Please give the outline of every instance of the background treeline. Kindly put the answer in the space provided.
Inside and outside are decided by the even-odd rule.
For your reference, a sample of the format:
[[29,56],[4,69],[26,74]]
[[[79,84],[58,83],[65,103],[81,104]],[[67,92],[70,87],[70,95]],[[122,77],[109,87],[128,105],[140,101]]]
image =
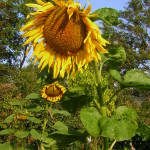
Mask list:
[[[23,101],[29,93],[40,93],[42,85],[40,81],[39,76],[45,79],[45,74],[40,73],[36,64],[34,66],[26,57],[26,53],[28,46],[22,48],[22,43],[26,40],[21,38],[19,30],[22,25],[27,21],[26,17],[31,9],[27,8],[25,5],[26,3],[35,2],[35,0],[8,0],[6,1],[2,0],[0,3],[0,130],[7,128],[9,126],[16,126],[13,128],[19,128],[20,124],[22,129],[25,128],[31,128],[30,124],[23,124],[22,122],[9,124],[5,124],[4,121],[12,112],[17,111],[16,105],[10,104],[10,102],[19,101]],[[117,70],[119,70],[122,76],[130,69],[136,68],[141,70],[150,76],[150,5],[150,0],[130,0],[126,5],[124,10],[120,12],[119,22],[115,25],[111,26],[104,22],[100,22],[101,29],[103,34],[103,37],[112,43],[107,48],[117,45],[122,45],[125,49],[126,53],[126,57],[121,59],[121,55],[115,57],[118,61],[118,66]],[[140,122],[150,126],[150,91],[143,91],[132,88],[128,89],[125,89],[118,94],[118,97],[115,97],[115,102],[110,106],[112,112],[115,106],[125,105],[134,109],[137,111]],[[92,79],[92,69],[89,64],[89,68],[82,74],[78,74],[75,80],[69,80],[67,84],[69,88],[73,85],[83,85],[87,87],[87,92],[92,95],[93,92],[95,92],[94,85],[94,81],[90,79]],[[133,145],[137,150],[141,150],[148,149],[148,144],[150,141],[150,137],[146,137],[144,141],[141,136],[138,135],[131,139]],[[116,90],[114,85],[118,84],[107,74],[108,66],[104,65],[104,70],[103,75],[105,79],[104,86],[110,89]],[[71,118],[61,118],[63,121],[68,119],[67,123],[71,126],[78,129],[82,126],[79,122],[78,114],[73,114]],[[121,142],[114,147],[117,149],[124,147],[132,147],[130,141],[126,142]],[[28,137],[27,141],[23,139],[17,139],[18,146],[27,142],[29,145],[35,140]],[[9,136],[0,135],[0,143],[10,141],[15,137]],[[33,128],[41,129],[40,125],[32,124]],[[107,90],[106,95],[112,96],[112,90]],[[22,66],[28,62],[28,66],[24,67]],[[22,106],[18,103],[19,109],[22,109]],[[66,85],[66,81],[60,81],[65,85]],[[120,66],[121,61],[125,62]],[[56,107],[61,107],[58,103]],[[113,64],[113,60],[109,62]],[[30,101],[27,105],[31,104]],[[35,114],[38,116],[40,114]],[[124,57],[123,53],[122,57]],[[77,150],[77,144],[76,147]]]

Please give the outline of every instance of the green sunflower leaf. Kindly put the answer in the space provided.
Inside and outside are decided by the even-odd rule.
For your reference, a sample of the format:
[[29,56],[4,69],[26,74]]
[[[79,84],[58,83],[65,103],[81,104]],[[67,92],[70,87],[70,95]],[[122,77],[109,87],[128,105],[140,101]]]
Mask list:
[[28,111],[33,112],[39,112],[45,109],[43,109],[43,108],[39,106],[34,106],[36,107],[30,107],[29,106]]
[[131,139],[136,133],[136,129],[138,128],[137,119],[137,115],[135,111],[131,109],[124,106],[121,106],[117,108],[115,115],[110,118],[105,116],[100,118],[99,123],[100,135],[104,137],[108,137],[112,139],[114,139],[118,141],[122,141]]
[[34,129],[33,128],[30,132],[30,133],[34,139],[42,140],[41,139],[42,137],[43,136]]
[[31,99],[36,99],[40,98],[40,95],[37,93],[32,93],[28,95],[27,94],[26,99],[30,100]]
[[66,116],[70,116],[71,115],[68,111],[56,109],[51,109],[53,115],[58,114]]
[[67,135],[68,133],[68,127],[63,123],[59,121],[55,122],[54,126],[51,127],[56,130],[58,131],[54,131],[52,134],[58,133],[56,134],[62,134]]
[[3,150],[13,150],[13,147],[12,147],[10,142],[5,142],[7,143],[0,144],[0,149]]
[[124,77],[124,81],[123,85],[126,87],[135,87],[141,89],[145,89],[149,90],[150,88],[150,76],[147,75],[143,72],[139,70],[136,69],[132,69],[130,70],[126,73]]
[[8,128],[9,129],[5,129],[0,131],[0,135],[6,135],[14,133],[14,129]]
[[122,79],[119,72],[116,70],[110,70],[110,74],[118,81],[121,83],[122,87],[133,87],[144,90],[149,90],[150,88],[150,76],[145,74],[145,73],[139,70],[135,69],[130,69],[132,70],[127,71],[125,75],[124,76],[124,80],[122,80]]
[[118,71],[113,69],[114,70],[110,70],[110,73],[113,77],[115,79],[121,83],[123,82],[120,74]]
[[150,126],[146,125],[147,124],[143,124],[139,122],[138,123],[138,128],[136,132],[137,135],[141,136],[143,141],[145,141],[149,139],[150,137]]
[[100,113],[98,112],[96,108],[92,107],[85,107],[87,108],[83,108],[80,112],[80,118],[84,126],[90,135],[91,135],[95,137],[99,136],[99,129],[98,122],[101,117]]
[[41,120],[37,118],[33,117],[28,117],[27,119],[32,122],[35,123],[41,123]]
[[4,123],[10,123],[14,120],[15,114],[11,114],[11,115],[7,117],[4,121]]
[[123,64],[126,59],[126,54],[125,49],[121,46],[115,45],[114,44],[112,48],[108,48],[109,53],[105,55],[108,59],[107,62],[107,63],[109,67],[109,68],[113,69],[117,68],[122,64]]
[[108,24],[109,25],[116,25],[120,22],[118,20],[119,16],[119,12],[116,10],[112,8],[101,8],[99,9],[94,11],[92,14],[96,14],[99,16],[95,17],[94,17],[90,20],[94,21],[101,20]]
[[27,131],[18,131],[16,132],[15,132],[14,136],[18,137],[19,138],[26,138],[29,134],[31,132]]

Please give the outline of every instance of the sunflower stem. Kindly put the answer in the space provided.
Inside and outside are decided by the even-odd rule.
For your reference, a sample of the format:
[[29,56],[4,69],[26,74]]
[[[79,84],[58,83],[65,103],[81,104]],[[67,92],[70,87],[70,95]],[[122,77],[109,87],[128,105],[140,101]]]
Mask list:
[[48,107],[48,103],[46,103],[46,108],[44,120],[42,133],[44,133],[46,128],[46,125],[48,121],[48,112],[47,114]]
[[[96,60],[94,60],[93,63],[94,68],[95,72],[95,74],[97,85],[97,91],[99,99],[100,107],[100,109],[102,116],[107,116],[106,109],[107,111],[107,106],[105,106],[102,92],[101,79],[101,74],[103,63],[102,63],[100,67],[100,71],[99,73],[98,66]],[[108,138],[103,138],[104,140],[103,144],[104,146],[104,150],[108,150],[109,146],[108,142]]]

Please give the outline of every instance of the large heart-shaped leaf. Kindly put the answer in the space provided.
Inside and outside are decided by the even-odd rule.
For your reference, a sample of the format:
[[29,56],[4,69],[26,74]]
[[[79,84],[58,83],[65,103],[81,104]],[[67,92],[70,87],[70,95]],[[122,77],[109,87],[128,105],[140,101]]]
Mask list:
[[131,109],[124,106],[119,106],[121,107],[117,108],[115,115],[110,118],[105,116],[100,118],[99,123],[100,135],[104,137],[108,137],[112,139],[114,139],[118,141],[122,141],[131,139],[136,133],[136,129],[138,128],[137,121],[137,115],[135,111]]
[[125,75],[124,76],[124,80],[122,80],[122,79],[119,72],[116,70],[110,70],[111,75],[118,81],[121,83],[122,87],[133,87],[145,90],[149,90],[150,88],[150,76],[145,74],[145,73],[139,70],[135,69],[130,69],[132,70],[127,71]]
[[62,122],[58,121],[56,122],[55,122],[54,126],[51,127],[56,130],[58,130],[52,133],[53,134],[57,133],[58,134],[62,134],[67,135],[68,133],[68,127]]
[[130,70],[125,74],[124,79],[124,86],[129,87],[134,87],[142,89],[150,89],[150,76],[147,75],[143,72],[139,70],[135,69],[132,69]]
[[90,135],[95,136],[93,137],[97,137],[99,134],[99,129],[98,122],[101,117],[100,113],[98,112],[96,108],[92,107],[85,107],[87,108],[83,108],[80,112],[80,118],[84,126]]

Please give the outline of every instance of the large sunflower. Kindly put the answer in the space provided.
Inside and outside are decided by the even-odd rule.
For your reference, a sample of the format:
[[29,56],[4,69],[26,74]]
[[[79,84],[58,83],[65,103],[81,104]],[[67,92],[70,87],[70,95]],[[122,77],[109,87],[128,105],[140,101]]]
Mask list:
[[80,3],[75,2],[71,0],[65,2],[61,0],[53,0],[54,4],[48,2],[46,3],[40,0],[36,0],[38,4],[25,4],[29,7],[33,7],[36,12],[30,13],[27,17],[33,16],[20,30],[24,32],[23,37],[28,38],[23,45],[29,44],[28,52],[32,46],[34,51],[31,58],[35,55],[35,62],[40,59],[39,67],[41,67],[41,71],[47,64],[49,68],[48,71],[52,66],[53,70],[53,78],[57,78],[58,74],[59,76],[64,77],[66,71],[69,77],[70,71],[74,75],[78,70],[82,71],[83,67],[87,67],[88,63],[95,59],[96,61],[101,60],[100,53],[107,53],[107,50],[103,48],[108,42],[102,38],[101,34],[97,25],[88,18],[95,16],[88,13],[91,11],[91,7],[90,3],[86,10],[82,7]]

